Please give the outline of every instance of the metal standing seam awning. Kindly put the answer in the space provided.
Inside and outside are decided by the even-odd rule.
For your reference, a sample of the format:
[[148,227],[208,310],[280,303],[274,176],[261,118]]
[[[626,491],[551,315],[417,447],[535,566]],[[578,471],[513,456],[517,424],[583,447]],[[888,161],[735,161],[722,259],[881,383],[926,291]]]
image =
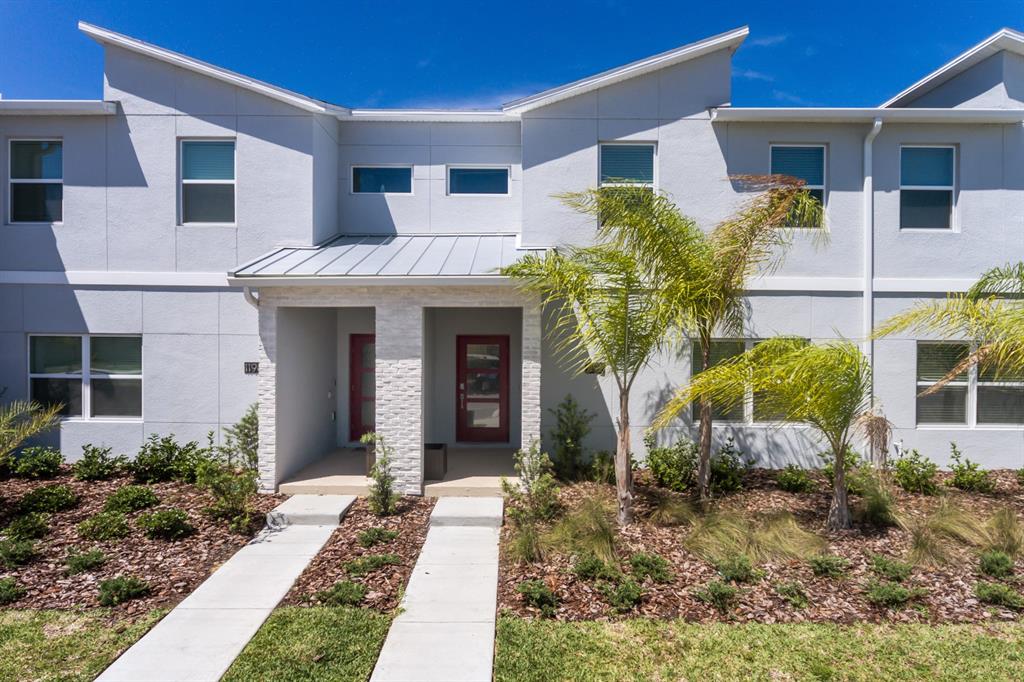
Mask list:
[[516,234],[482,234],[422,235],[341,235],[316,247],[281,247],[240,266],[228,275],[230,282],[247,286],[259,286],[309,283],[312,279],[318,284],[394,284],[407,280],[422,280],[442,284],[471,283],[500,284],[509,281],[498,274],[498,269],[511,264],[527,253],[541,254],[544,249],[526,249],[518,247]]

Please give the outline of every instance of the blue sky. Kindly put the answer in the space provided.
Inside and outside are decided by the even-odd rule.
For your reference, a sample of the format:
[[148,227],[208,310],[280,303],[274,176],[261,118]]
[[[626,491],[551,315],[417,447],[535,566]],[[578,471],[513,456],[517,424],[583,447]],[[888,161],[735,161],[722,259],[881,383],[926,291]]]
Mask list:
[[0,0],[0,92],[6,98],[100,98],[102,85],[102,48],[76,30],[76,22],[82,19],[314,97],[349,106],[485,108],[746,24],[752,33],[734,59],[733,103],[738,106],[875,106],[1004,25],[1024,30],[1024,0],[975,0],[804,2],[690,2],[566,1],[476,2],[287,2],[247,1]]

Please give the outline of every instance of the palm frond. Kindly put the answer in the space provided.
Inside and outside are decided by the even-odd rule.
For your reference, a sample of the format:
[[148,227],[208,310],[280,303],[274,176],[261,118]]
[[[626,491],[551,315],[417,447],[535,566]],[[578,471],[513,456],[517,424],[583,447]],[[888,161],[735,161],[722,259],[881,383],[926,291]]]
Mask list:
[[1024,295],[1024,262],[1010,263],[990,269],[982,274],[978,281],[968,290],[967,296],[972,299],[978,299],[991,296],[1004,296],[1008,295],[1019,296]]
[[50,430],[59,424],[59,416],[62,408],[60,404],[45,407],[35,402],[19,400],[0,406],[0,459],[12,452],[28,439],[40,433]]

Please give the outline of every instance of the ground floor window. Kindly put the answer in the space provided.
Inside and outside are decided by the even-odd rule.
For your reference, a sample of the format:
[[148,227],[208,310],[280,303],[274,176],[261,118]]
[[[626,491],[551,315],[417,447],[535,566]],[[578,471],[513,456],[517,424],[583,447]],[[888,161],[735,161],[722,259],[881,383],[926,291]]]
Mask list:
[[917,342],[917,424],[922,425],[1024,425],[1024,374],[997,374],[990,370],[973,368],[960,373],[955,379],[936,391],[925,396],[919,395],[955,368],[969,355],[970,345],[965,343],[933,342]]
[[[726,410],[712,404],[712,421],[751,424],[774,423],[785,421],[785,416],[771,412],[767,409],[752,388],[748,388],[746,396],[742,404],[737,404]],[[709,364],[710,367],[750,350],[764,339],[715,339],[711,341]],[[702,347],[700,342],[693,342],[691,348],[691,376],[696,376],[702,370]],[[696,423],[699,419],[699,405],[692,404],[692,418]]]
[[47,405],[62,404],[62,416],[74,418],[138,418],[142,416],[142,339],[138,336],[31,335],[29,339],[29,387],[31,400]]

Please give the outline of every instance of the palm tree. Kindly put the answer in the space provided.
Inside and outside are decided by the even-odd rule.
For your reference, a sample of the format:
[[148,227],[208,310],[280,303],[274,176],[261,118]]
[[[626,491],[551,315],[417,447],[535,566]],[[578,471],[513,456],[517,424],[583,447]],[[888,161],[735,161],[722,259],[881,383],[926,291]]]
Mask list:
[[965,293],[950,294],[943,300],[919,302],[907,310],[890,318],[876,328],[874,337],[882,337],[905,331],[914,331],[938,336],[942,338],[969,341],[972,346],[966,357],[937,382],[924,391],[922,395],[934,393],[972,367],[980,367],[990,371],[997,377],[1024,373],[1024,266],[1023,262],[993,268],[982,274],[978,281]]
[[693,377],[690,383],[680,389],[657,417],[656,426],[663,426],[694,401],[709,401],[726,408],[743,402],[748,390],[753,390],[768,410],[781,415],[788,421],[803,423],[813,427],[827,443],[834,460],[833,496],[826,524],[831,531],[851,526],[845,479],[846,453],[859,431],[873,439],[884,419],[872,407],[870,363],[855,344],[845,339],[814,346],[802,338],[778,337],[763,342],[744,353],[717,364]]
[[54,428],[59,422],[59,415],[62,408],[60,404],[45,407],[33,402],[18,400],[0,406],[0,465],[8,460],[11,454],[27,440],[36,435]]
[[[683,335],[699,342],[700,356],[693,363],[703,372],[711,366],[712,338],[743,336],[744,296],[750,279],[778,266],[790,241],[791,226],[820,225],[821,205],[803,189],[804,181],[784,176],[736,176],[732,179],[748,190],[759,192],[735,214],[706,235],[667,198],[643,189],[611,188],[560,195],[571,208],[599,217],[598,237],[634,255],[641,267],[666,289],[659,293],[675,314],[674,321]],[[697,485],[702,503],[710,498],[710,472],[712,437],[712,403],[707,399],[699,399],[699,459]],[[827,238],[823,229],[811,232],[814,239]]]

